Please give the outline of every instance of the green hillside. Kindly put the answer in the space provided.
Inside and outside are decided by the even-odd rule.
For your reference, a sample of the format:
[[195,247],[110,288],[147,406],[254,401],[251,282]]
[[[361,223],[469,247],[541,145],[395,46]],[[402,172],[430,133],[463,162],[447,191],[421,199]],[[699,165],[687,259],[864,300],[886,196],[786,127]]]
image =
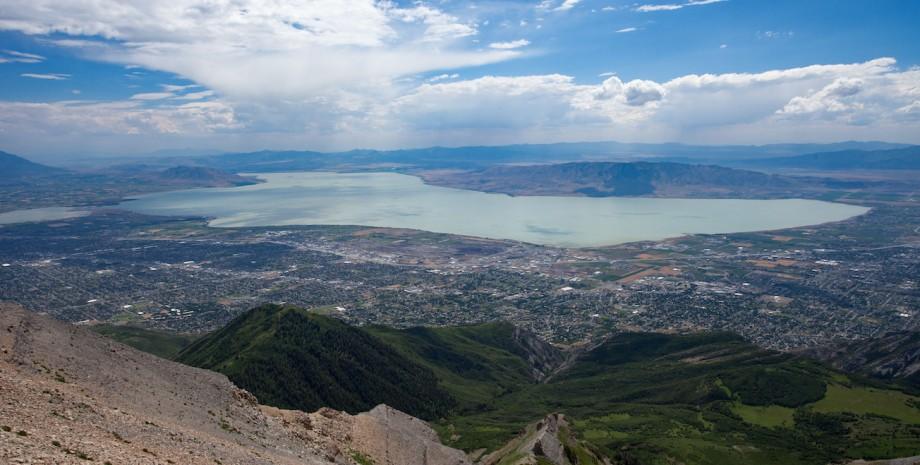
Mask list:
[[153,354],[166,359],[172,359],[183,349],[189,345],[197,338],[193,335],[151,330],[127,325],[112,325],[106,324],[90,327],[93,331],[139,350]]
[[920,453],[920,422],[916,421],[918,399],[897,391],[868,388],[814,361],[757,349],[735,336],[726,334],[703,334],[683,336],[655,334],[622,334],[581,356],[572,367],[544,384],[535,384],[494,400],[490,408],[477,413],[455,416],[439,424],[447,444],[471,450],[481,447],[497,448],[528,424],[549,412],[562,412],[572,419],[577,434],[607,455],[629,463],[652,464],[682,463],[693,464],[824,464],[848,458],[880,458],[909,456]]
[[201,339],[184,350],[177,358],[180,362],[224,373],[236,384],[256,395],[262,403],[284,408],[314,411],[324,406],[351,412],[366,411],[382,402],[421,418],[436,418],[446,413],[455,401],[440,388],[432,371],[408,359],[388,345],[360,329],[349,326],[335,319],[292,307],[265,305],[254,309],[237,318],[225,327]]

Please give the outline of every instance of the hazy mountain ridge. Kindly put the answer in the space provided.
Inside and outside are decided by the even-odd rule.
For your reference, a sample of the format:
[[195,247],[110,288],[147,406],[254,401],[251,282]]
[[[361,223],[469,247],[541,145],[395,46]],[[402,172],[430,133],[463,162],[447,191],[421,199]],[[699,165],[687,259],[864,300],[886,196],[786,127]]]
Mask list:
[[735,161],[729,164],[733,165],[755,168],[777,168],[800,169],[829,170],[920,170],[920,146],[909,147],[885,150],[850,150],[815,153],[795,156]]
[[881,142],[846,142],[827,144],[778,144],[758,146],[745,145],[701,146],[673,143],[654,144],[607,141],[539,144],[523,144],[494,146],[434,147],[392,150],[356,150],[337,152],[299,151],[295,150],[228,153],[215,156],[180,158],[169,161],[187,163],[193,161],[205,165],[238,172],[266,172],[329,169],[383,169],[406,168],[431,169],[473,169],[502,164],[532,163],[557,163],[579,161],[621,161],[643,159],[657,159],[704,162],[726,160],[789,156],[835,150],[868,150],[902,148],[907,145]]
[[551,165],[500,166],[471,171],[455,172],[430,172],[421,174],[426,183],[442,186],[516,195],[583,195],[595,197],[628,196],[711,197],[792,197],[803,191],[819,188],[827,184],[826,180],[775,175],[712,165],[696,165],[666,162],[577,162]]
[[64,174],[68,171],[61,169],[33,162],[19,156],[5,152],[0,151],[0,173],[3,173],[0,177],[0,182],[11,182],[20,181],[31,178],[52,176]]

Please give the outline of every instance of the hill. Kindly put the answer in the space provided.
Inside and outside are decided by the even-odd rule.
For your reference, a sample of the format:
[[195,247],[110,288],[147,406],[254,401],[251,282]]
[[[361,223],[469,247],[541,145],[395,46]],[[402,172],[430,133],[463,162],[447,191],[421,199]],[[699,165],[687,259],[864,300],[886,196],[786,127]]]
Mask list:
[[283,408],[310,410],[326,407],[353,412],[367,410],[382,402],[405,412],[426,418],[436,418],[446,413],[453,404],[453,399],[438,386],[437,380],[430,370],[408,359],[391,347],[366,332],[335,319],[293,307],[264,305],[239,316],[223,328],[200,339],[182,351],[176,359],[183,363],[220,372],[267,404]]
[[26,178],[49,176],[57,175],[66,173],[65,170],[44,165],[33,162],[21,157],[6,152],[0,151],[0,173],[4,173],[0,182],[6,182],[20,180]]
[[158,181],[165,184],[174,183],[185,185],[190,184],[211,187],[227,187],[254,184],[258,181],[254,178],[241,176],[217,169],[197,166],[177,166],[153,173],[147,176],[152,180]]
[[776,168],[822,170],[920,170],[920,146],[909,147],[885,150],[848,150],[816,153],[794,156],[747,160],[734,163],[740,166],[756,168]]
[[99,336],[85,328],[68,325],[15,307],[0,304],[0,426],[0,463],[110,464],[117,463],[300,465],[358,465],[395,463],[409,465],[469,465],[464,453],[439,444],[436,434],[423,422],[384,405],[354,416],[326,408],[312,414],[261,406],[251,394],[236,387],[224,375],[167,361]]
[[462,172],[430,172],[421,174],[426,183],[442,186],[516,195],[583,195],[596,197],[625,196],[709,197],[784,197],[816,186],[814,180],[776,175],[709,165],[695,165],[665,162],[656,163],[650,162],[613,163],[609,162],[579,162],[549,165],[501,166]]

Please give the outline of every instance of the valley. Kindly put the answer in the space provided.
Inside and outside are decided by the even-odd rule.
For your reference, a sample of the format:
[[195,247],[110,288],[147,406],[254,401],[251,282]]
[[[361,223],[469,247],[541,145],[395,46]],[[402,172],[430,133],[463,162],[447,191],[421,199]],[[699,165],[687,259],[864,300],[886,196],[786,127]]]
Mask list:
[[[363,410],[341,394],[358,394],[371,403],[401,401],[406,412],[430,420],[447,446],[463,449],[479,464],[518,463],[528,457],[553,463],[615,463],[666,464],[674,461],[707,464],[838,463],[844,459],[901,457],[914,454],[920,445],[917,385],[889,384],[840,372],[805,357],[760,349],[729,333],[682,335],[619,333],[593,345],[561,350],[506,322],[435,328],[414,327],[402,330],[378,326],[348,328],[329,317],[286,306],[264,306],[246,313],[219,331],[182,350],[177,360],[215,369],[240,385],[250,386],[257,398],[270,405],[289,407],[289,401],[277,398],[272,391],[304,393],[299,400],[332,387],[339,396],[325,399],[335,409]],[[387,389],[401,366],[413,365],[418,383],[402,381],[402,394]],[[305,363],[329,351],[343,350],[331,341],[347,341],[348,350],[330,364]],[[329,369],[346,369],[351,386],[327,382]],[[436,397],[410,394],[418,386],[439,387]],[[396,358],[383,365],[364,348],[375,348],[372,352]],[[380,366],[389,369],[392,376],[378,380]],[[215,356],[234,361],[215,363]],[[444,410],[432,411],[430,405],[441,405]],[[279,326],[265,326],[268,319]]]

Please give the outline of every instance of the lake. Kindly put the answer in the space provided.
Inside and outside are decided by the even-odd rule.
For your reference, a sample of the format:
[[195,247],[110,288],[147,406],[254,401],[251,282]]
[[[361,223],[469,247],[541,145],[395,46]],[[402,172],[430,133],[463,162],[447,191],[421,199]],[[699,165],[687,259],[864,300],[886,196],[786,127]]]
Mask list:
[[0,213],[0,225],[21,223],[50,221],[66,219],[88,215],[91,211],[83,209],[70,207],[47,207],[33,209],[17,210]]
[[570,247],[602,246],[642,240],[655,240],[695,233],[723,233],[779,229],[841,220],[867,212],[864,207],[802,199],[776,200],[627,198],[602,198],[547,196],[512,197],[504,194],[487,193],[426,185],[417,177],[392,173],[354,173],[299,172],[257,174],[265,183],[240,187],[196,189],[150,194],[123,203],[121,207],[142,213],[158,215],[189,215],[209,217],[211,227],[228,227],[303,225],[358,225],[413,229]]

